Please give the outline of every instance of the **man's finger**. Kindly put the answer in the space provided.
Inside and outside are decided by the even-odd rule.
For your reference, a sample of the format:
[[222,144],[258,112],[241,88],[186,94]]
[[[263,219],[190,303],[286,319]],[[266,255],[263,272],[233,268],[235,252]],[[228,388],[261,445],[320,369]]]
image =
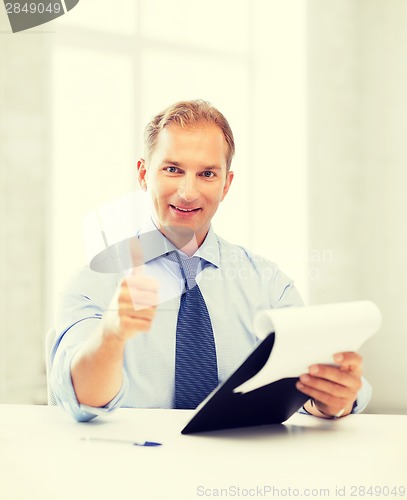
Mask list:
[[309,374],[302,374],[300,377],[300,381],[304,384],[319,390],[340,396],[342,397],[346,391],[357,392],[361,387],[361,380],[359,376],[355,376],[352,374],[344,372],[337,368],[325,374],[321,373],[321,376],[313,376]]
[[309,374],[304,374],[310,381],[313,380],[317,381],[320,380],[325,380],[345,387],[350,386],[354,384],[354,380],[359,378],[359,373],[343,370],[339,367],[335,367],[327,365],[312,365],[309,370]]
[[363,359],[361,355],[355,352],[342,352],[334,354],[334,360],[336,364],[340,366],[341,370],[351,372],[362,373],[363,365]]
[[147,311],[144,316],[137,316],[135,319],[129,316],[125,316],[121,318],[121,325],[122,329],[126,332],[130,332],[132,337],[132,332],[143,332],[150,330],[154,316],[154,311]]
[[156,307],[158,302],[158,293],[154,290],[134,290],[122,295],[123,299],[120,305],[120,310],[137,310],[142,309],[148,307]]

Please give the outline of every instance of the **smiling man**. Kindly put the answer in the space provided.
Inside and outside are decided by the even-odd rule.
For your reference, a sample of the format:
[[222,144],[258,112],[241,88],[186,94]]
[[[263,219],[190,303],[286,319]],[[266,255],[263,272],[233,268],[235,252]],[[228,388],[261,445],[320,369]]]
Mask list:
[[[119,273],[99,273],[87,267],[74,277],[61,297],[57,319],[51,378],[51,387],[58,403],[79,420],[87,420],[120,407],[194,408],[245,359],[257,343],[252,327],[255,314],[264,309],[302,305],[302,301],[291,280],[272,263],[222,239],[213,231],[211,220],[231,187],[234,174],[230,169],[235,147],[232,132],[226,118],[208,102],[198,100],[177,103],[155,117],[147,126],[145,134],[145,157],[137,162],[140,187],[149,194],[152,204],[151,217],[145,228],[139,228],[135,240],[142,240],[146,231],[155,233],[154,246],[142,260],[136,244],[133,248],[134,271],[125,278]],[[362,378],[362,359],[357,353],[335,354],[335,365],[315,365],[301,377],[296,387],[310,398],[304,407],[305,411],[324,418],[343,416],[364,410],[370,398],[370,386]]]

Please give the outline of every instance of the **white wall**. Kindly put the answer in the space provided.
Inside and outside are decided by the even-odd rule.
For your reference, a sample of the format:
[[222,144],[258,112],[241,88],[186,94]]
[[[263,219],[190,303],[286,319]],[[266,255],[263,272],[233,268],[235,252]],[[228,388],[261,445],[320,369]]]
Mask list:
[[252,218],[250,222],[252,238],[249,246],[259,253],[278,263],[282,270],[292,277],[306,302],[308,297],[309,254],[308,247],[308,199],[307,180],[308,176],[307,153],[307,48],[306,44],[307,14],[306,1],[270,2],[263,0],[256,2],[253,39],[254,56],[253,67],[254,72],[251,121],[248,128],[248,135],[251,139],[251,154],[248,166],[252,208]]
[[44,294],[43,280],[44,276],[44,246],[45,238],[44,223],[47,173],[49,168],[47,105],[47,46],[43,37],[33,36],[28,44],[28,37],[17,37],[7,34],[8,22],[3,4],[0,8],[0,235],[0,402],[26,402],[28,393],[31,402],[40,402],[44,396],[45,378],[42,346]]
[[326,248],[330,257],[315,263],[317,277],[310,281],[310,300],[314,303],[369,298],[377,303],[383,314],[383,325],[378,335],[370,340],[362,350],[365,360],[365,374],[375,389],[369,412],[407,413],[407,365],[405,361],[407,350],[407,321],[404,300],[407,295],[407,226],[403,219],[407,209],[406,187],[407,183],[405,134],[407,115],[407,68],[405,62],[407,47],[407,3],[403,0],[387,2],[379,0],[349,1],[341,0],[310,0],[308,13],[309,75],[309,156],[310,248]]
[[361,121],[363,132],[361,139],[361,155],[363,162],[363,176],[365,189],[360,217],[360,256],[363,263],[361,280],[364,290],[369,291],[383,310],[384,321],[381,334],[364,349],[367,358],[366,369],[375,388],[376,396],[371,406],[372,411],[382,412],[389,411],[407,413],[407,321],[405,301],[407,297],[407,224],[404,217],[407,212],[407,151],[406,142],[407,120],[407,67],[406,63],[407,43],[407,3],[402,0],[394,0],[383,7],[384,2],[364,0],[358,14],[362,37],[360,50],[363,63],[363,85],[360,89]]

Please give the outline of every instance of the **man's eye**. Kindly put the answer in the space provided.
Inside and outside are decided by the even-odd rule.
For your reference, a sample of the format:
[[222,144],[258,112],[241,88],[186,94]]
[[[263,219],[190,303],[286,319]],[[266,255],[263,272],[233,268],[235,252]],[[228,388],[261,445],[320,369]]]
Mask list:
[[177,167],[171,166],[166,166],[164,170],[170,173],[177,173],[178,170]]
[[207,178],[211,178],[215,176],[214,172],[213,172],[209,170],[203,172],[203,176]]

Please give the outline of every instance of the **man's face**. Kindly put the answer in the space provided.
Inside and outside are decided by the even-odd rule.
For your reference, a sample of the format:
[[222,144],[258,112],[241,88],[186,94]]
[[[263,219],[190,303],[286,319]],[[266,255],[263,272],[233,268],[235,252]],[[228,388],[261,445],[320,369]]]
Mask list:
[[227,172],[227,165],[226,161],[227,145],[221,130],[218,126],[204,124],[186,128],[171,124],[160,131],[156,146],[148,161],[140,160],[138,164],[139,181],[142,189],[150,193],[155,211],[155,222],[160,230],[175,244],[179,243],[179,236],[183,233],[194,233],[198,247],[205,239],[212,218],[216,212],[219,204],[226,196],[233,178],[233,172]]

